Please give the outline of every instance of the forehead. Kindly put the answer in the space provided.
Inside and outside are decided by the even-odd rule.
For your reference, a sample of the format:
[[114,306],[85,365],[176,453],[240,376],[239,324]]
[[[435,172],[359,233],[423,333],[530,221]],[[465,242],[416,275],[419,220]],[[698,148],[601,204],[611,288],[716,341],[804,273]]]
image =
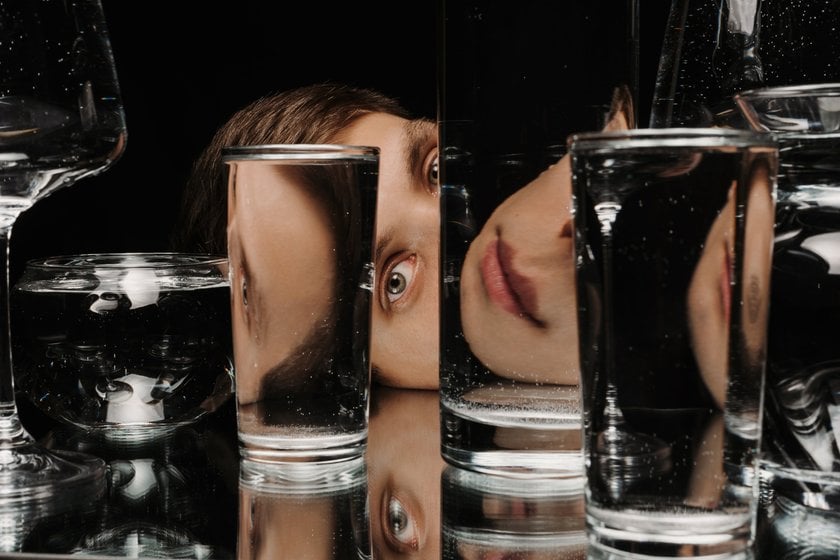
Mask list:
[[341,143],[375,146],[379,147],[384,156],[407,155],[406,151],[419,148],[437,143],[437,128],[434,122],[426,119],[409,120],[386,113],[371,113],[360,117],[342,131],[335,135],[334,142]]

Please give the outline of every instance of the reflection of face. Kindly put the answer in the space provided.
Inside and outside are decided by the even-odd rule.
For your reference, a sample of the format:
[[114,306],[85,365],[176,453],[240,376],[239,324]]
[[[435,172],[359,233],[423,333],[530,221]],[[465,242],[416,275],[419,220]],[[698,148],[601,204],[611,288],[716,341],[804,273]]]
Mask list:
[[471,245],[465,258],[461,278],[461,307],[463,331],[473,354],[498,375],[526,381],[571,384],[578,383],[576,312],[571,214],[571,178],[568,157],[564,157],[533,181],[512,195],[495,210]]
[[[328,218],[318,201],[308,194],[306,185],[299,182],[299,178],[279,165],[246,165],[237,167],[237,191],[229,194],[228,247],[231,266],[231,281],[237,398],[241,405],[257,401],[262,376],[273,367],[288,358],[297,347],[303,343],[318,321],[328,315],[335,286],[336,267],[333,253],[335,244]],[[300,326],[295,329],[287,328],[291,324]]]
[[409,121],[387,114],[375,113],[361,117],[336,137],[334,141],[345,144],[377,146],[380,150],[375,268],[377,273],[372,319],[371,360],[375,378],[387,385],[400,387],[433,388],[438,387],[438,281],[439,205],[437,175],[437,131],[433,123],[424,121]]
[[326,559],[333,558],[334,536],[335,523],[332,503],[328,498],[323,499],[265,494],[261,494],[245,489],[240,489],[240,515],[237,557],[241,559],[270,560],[281,558],[309,558]]
[[440,450],[438,415],[439,397],[436,391],[379,388],[374,394],[375,410],[370,419],[368,446],[368,460],[371,531],[375,558],[398,558],[403,557],[440,558],[440,478],[443,466]]
[[[703,251],[693,275],[688,294],[688,312],[692,343],[701,374],[718,406],[723,408],[727,386],[727,365],[730,313],[740,308],[730,301],[730,276],[734,258],[736,211],[735,190],[734,185],[729,192],[727,203],[715,220],[707,236]],[[743,290],[742,323],[747,349],[757,353],[763,348],[768,311],[769,285],[774,207],[770,179],[765,168],[758,167],[750,185],[746,205],[746,217],[743,264]]]

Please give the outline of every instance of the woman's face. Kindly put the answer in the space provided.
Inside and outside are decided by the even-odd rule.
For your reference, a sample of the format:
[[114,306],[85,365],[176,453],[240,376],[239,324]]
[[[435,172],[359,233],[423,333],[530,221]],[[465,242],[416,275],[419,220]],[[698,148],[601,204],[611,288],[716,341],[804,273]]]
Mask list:
[[360,118],[333,139],[337,143],[380,147],[375,257],[376,278],[371,331],[371,360],[374,378],[383,384],[396,387],[438,388],[438,342],[439,198],[437,176],[437,131],[434,123],[427,121],[411,121],[383,113],[372,113]]
[[[308,193],[306,185],[293,173],[277,165],[237,165],[236,191],[229,191],[228,247],[231,270],[231,289],[237,400],[241,405],[257,401],[261,380],[270,369],[287,359],[297,347],[301,345],[319,320],[330,313],[335,286],[336,266],[333,256],[335,244],[330,223],[321,203]],[[300,326],[295,329],[287,328],[291,324]]]
[[469,248],[464,261],[461,278],[461,309],[463,332],[473,354],[497,375],[523,381],[568,384],[578,384],[578,354],[573,252],[573,229],[571,219],[571,177],[567,155],[507,199],[495,210]]

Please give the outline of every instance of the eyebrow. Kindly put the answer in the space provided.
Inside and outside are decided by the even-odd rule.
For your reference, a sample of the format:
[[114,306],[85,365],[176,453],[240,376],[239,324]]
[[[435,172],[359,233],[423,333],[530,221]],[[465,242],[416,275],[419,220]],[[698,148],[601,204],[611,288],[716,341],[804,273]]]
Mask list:
[[434,132],[435,130],[434,121],[423,118],[408,121],[404,125],[404,132],[407,138],[404,155],[406,162],[407,160],[409,174],[414,175],[420,174],[422,180],[422,171],[421,167],[427,146],[436,140]]
[[383,231],[381,236],[377,234],[375,241],[376,246],[373,263],[375,268],[377,263],[379,263],[385,249],[392,241],[395,235],[394,227],[390,227]]

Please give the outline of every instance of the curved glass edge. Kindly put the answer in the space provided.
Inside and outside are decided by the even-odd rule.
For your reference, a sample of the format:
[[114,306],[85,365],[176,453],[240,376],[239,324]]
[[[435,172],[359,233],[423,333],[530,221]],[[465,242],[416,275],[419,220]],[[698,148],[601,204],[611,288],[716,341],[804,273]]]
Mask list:
[[715,148],[764,148],[777,149],[777,139],[771,134],[749,130],[717,128],[662,128],[660,129],[638,129],[614,131],[585,132],[571,135],[568,140],[569,149],[577,152],[588,151],[664,148]]
[[272,160],[318,160],[348,160],[377,161],[379,156],[379,148],[372,146],[361,146],[334,144],[262,144],[247,146],[229,146],[222,149],[222,161],[226,163],[237,161]]

